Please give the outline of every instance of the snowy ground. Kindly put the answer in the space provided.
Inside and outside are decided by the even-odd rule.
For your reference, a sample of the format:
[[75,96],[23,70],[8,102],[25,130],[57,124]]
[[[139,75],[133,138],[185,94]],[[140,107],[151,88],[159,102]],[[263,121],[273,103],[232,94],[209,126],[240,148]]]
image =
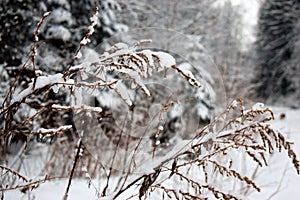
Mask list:
[[[300,198],[300,192],[299,188],[300,184],[300,176],[297,176],[295,170],[292,166],[284,151],[282,155],[277,155],[270,159],[271,163],[267,169],[260,172],[255,180],[262,189],[262,193],[254,193],[250,194],[248,199],[266,199],[279,200],[283,199],[296,200]],[[300,109],[280,108],[276,107],[272,109],[275,113],[276,120],[271,124],[283,133],[284,133],[289,140],[294,142],[294,148],[300,158]],[[4,200],[19,199],[30,199],[45,200],[62,199],[67,184],[67,180],[60,180],[58,181],[48,182],[41,185],[35,190],[27,194],[22,194],[18,191],[8,191],[4,193]],[[97,199],[95,191],[92,186],[89,188],[86,180],[73,180],[72,186],[70,190],[69,197],[70,200],[92,199]],[[94,181],[95,187],[99,187],[98,181]],[[279,116],[283,116],[284,113],[284,118]]]

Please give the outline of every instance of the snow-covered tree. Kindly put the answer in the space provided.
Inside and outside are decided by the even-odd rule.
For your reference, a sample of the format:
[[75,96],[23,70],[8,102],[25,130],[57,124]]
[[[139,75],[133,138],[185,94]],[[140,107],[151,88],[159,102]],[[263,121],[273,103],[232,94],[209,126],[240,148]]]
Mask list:
[[299,44],[300,4],[298,0],[289,0],[285,1],[281,0],[266,0],[263,4],[260,10],[260,13],[258,25],[257,46],[256,48],[257,58],[256,76],[255,80],[259,85],[257,88],[257,93],[258,97],[265,99],[271,102],[293,106],[299,106],[300,104],[299,98],[300,94],[299,86],[300,86],[299,74],[300,70],[298,53],[300,48]]

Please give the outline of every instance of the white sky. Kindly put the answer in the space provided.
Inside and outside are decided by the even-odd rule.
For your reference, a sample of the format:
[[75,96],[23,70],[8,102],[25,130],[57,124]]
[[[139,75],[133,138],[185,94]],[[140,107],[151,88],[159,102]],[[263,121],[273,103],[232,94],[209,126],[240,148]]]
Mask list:
[[255,27],[257,23],[258,11],[260,3],[260,1],[258,0],[218,0],[215,6],[221,6],[227,1],[231,1],[231,3],[235,6],[240,6],[241,11],[240,12],[242,13],[243,17],[242,21],[244,25],[242,42],[244,44],[244,48],[247,49],[247,46],[255,41]]

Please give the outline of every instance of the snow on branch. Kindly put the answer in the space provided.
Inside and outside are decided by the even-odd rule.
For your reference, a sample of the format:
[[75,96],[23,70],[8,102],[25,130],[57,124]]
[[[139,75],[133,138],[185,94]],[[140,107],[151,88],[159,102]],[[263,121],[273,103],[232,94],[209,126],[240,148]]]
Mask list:
[[124,43],[118,43],[114,45],[109,49],[99,56],[99,59],[95,61],[85,60],[79,65],[70,68],[68,74],[76,73],[80,72],[89,76],[93,75],[95,77],[101,80],[112,81],[108,79],[107,73],[114,72],[123,75],[123,78],[110,88],[114,90],[125,102],[128,106],[132,105],[130,94],[125,90],[126,86],[123,85],[123,81],[128,80],[135,86],[136,86],[147,96],[151,96],[150,92],[144,83],[144,79],[151,77],[154,72],[158,72],[170,69],[173,70],[189,82],[192,86],[201,87],[200,83],[196,79],[192,72],[178,67],[176,65],[176,61],[174,57],[168,53],[160,51],[155,51],[148,49],[138,49],[143,45],[151,42],[151,40],[141,40],[130,46]]
[[91,18],[90,16],[90,24],[87,30],[87,32],[83,39],[81,40],[79,48],[78,48],[74,57],[75,60],[81,59],[82,55],[81,51],[83,47],[87,45],[87,44],[91,42],[91,40],[90,39],[95,30],[94,28],[97,24],[98,22],[98,18],[99,10],[97,6],[95,12]]
[[[41,128],[35,133],[38,134],[39,134],[42,139],[47,137],[51,137],[57,134],[60,134],[65,132],[73,128],[72,125],[65,125],[63,126],[62,126],[58,128],[50,128],[52,129]],[[34,134],[33,132],[32,134]]]
[[35,92],[36,90],[48,87],[52,88],[54,92],[57,92],[60,87],[64,84],[71,84],[75,82],[71,79],[70,79],[66,81],[63,78],[63,74],[59,73],[54,75],[41,76],[37,77],[34,81],[29,84],[27,88],[23,90],[18,94],[14,94],[11,101],[11,104],[13,104],[17,102],[21,102],[27,97]]

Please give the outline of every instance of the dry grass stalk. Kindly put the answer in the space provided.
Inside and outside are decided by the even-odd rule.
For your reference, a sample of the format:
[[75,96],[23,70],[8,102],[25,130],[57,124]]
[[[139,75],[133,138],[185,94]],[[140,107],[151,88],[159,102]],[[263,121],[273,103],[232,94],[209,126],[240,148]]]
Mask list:
[[[217,199],[240,199],[236,194],[242,194],[244,185],[260,193],[261,189],[250,176],[244,175],[238,165],[236,165],[237,157],[242,154],[250,158],[249,162],[253,162],[259,167],[271,165],[267,161],[267,156],[273,153],[276,149],[279,151],[285,150],[290,158],[298,174],[299,174],[299,161],[297,160],[295,152],[291,148],[291,143],[285,140],[284,136],[280,133],[271,128],[268,122],[274,118],[272,111],[268,108],[264,108],[261,104],[257,104],[246,111],[241,100],[237,100],[232,103],[225,112],[220,115],[215,121],[200,131],[197,136],[193,139],[189,149],[173,155],[172,159],[168,159],[155,168],[155,172],[144,175],[144,179],[135,181],[135,184],[140,181],[140,187],[139,196],[145,198],[155,190],[162,190],[163,197],[179,199],[192,199],[193,196],[202,197],[197,199],[211,198],[211,194]],[[234,182],[238,182],[240,187],[234,192],[220,186],[216,181],[220,182],[227,180],[228,188]],[[174,189],[170,188],[169,183],[180,181],[180,188],[184,188],[184,185],[191,186],[187,191]],[[225,115],[234,117],[225,118]],[[119,193],[114,197],[119,197]],[[219,130],[215,129],[219,126]]]

